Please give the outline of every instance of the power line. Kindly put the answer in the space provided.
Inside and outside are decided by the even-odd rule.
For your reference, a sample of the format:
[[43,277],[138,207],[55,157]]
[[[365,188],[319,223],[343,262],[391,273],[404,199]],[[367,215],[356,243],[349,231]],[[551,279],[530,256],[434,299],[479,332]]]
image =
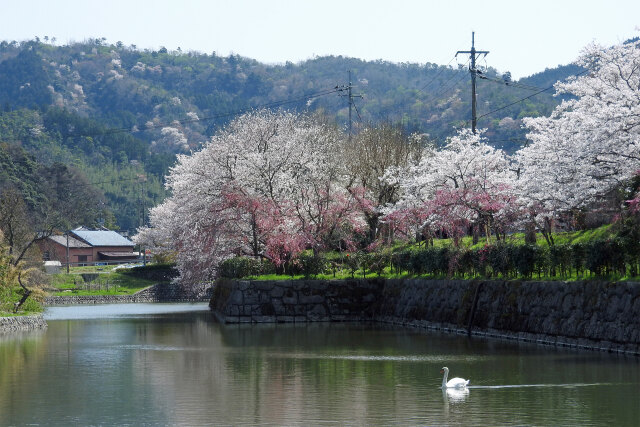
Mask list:
[[[461,72],[457,72],[459,73],[455,74],[440,87],[440,89],[433,97],[437,99],[438,98],[447,92],[454,87],[465,77],[465,73]],[[446,84],[450,82],[452,81],[452,83],[450,84]],[[466,65],[469,61],[467,61],[468,62],[462,65]]]
[[518,88],[530,90],[541,90],[542,88],[535,86],[525,84],[508,80],[493,78],[482,74],[478,71],[477,77],[484,80],[509,87],[513,87]]
[[[480,119],[487,116],[499,111],[531,98],[536,95],[554,88],[555,84],[540,90],[530,95],[496,109],[482,115],[477,118]],[[589,69],[586,69],[581,72],[569,77],[577,77],[589,71]]]
[[357,105],[354,103],[353,105],[355,109],[357,115],[360,122],[363,123],[363,121],[358,109]]
[[455,56],[451,58],[451,59],[446,65],[441,68],[439,72],[426,83],[422,88],[418,89],[417,93],[420,93],[424,91],[430,84],[434,82],[436,78],[446,70],[447,70],[449,65],[455,58]]
[[[74,133],[62,134],[62,138],[91,137],[109,135],[121,133],[132,133],[155,129],[169,126],[176,123],[181,124],[185,124],[197,122],[213,120],[237,115],[263,108],[271,108],[316,98],[343,91],[347,89],[345,86],[335,86],[334,88],[322,90],[317,92],[309,93],[296,97],[257,105],[236,110],[200,118],[190,119],[174,120],[170,122],[159,123],[146,126],[142,129],[122,128],[115,128],[107,129],[102,131],[73,134]],[[6,142],[23,140],[22,138],[4,139],[0,138],[0,140]]]

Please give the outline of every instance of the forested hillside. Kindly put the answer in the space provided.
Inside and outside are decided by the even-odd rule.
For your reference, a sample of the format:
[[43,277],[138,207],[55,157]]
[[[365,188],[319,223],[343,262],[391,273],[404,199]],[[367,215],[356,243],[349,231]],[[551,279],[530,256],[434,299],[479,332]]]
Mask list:
[[[131,232],[143,222],[145,208],[158,204],[166,195],[162,182],[177,154],[193,151],[240,112],[261,106],[322,112],[330,120],[346,128],[348,114],[347,71],[351,70],[354,97],[354,132],[364,123],[399,122],[407,131],[426,133],[440,145],[460,127],[469,126],[470,108],[469,72],[463,58],[445,64],[399,64],[340,57],[320,57],[296,64],[268,65],[246,58],[193,52],[139,50],[134,46],[108,45],[101,38],[65,46],[56,46],[36,40],[21,43],[4,41],[0,43],[0,136],[4,151],[20,148],[30,160],[45,169],[56,163],[68,165],[97,192],[103,206],[97,207],[95,221],[109,221],[102,208],[113,214],[112,224]],[[575,66],[566,66],[545,71],[517,82],[491,68],[483,69],[478,84],[478,128],[488,128],[486,135],[493,145],[513,151],[524,141],[521,117],[548,115],[559,101],[548,90],[521,102],[516,102],[580,70]],[[11,169],[2,170],[2,186],[16,186],[20,180]]]

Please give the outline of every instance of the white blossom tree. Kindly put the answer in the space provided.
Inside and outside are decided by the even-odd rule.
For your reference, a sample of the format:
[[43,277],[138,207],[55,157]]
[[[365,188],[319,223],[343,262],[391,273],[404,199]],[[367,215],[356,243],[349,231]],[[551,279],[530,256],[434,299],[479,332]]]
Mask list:
[[593,44],[584,49],[577,63],[588,69],[587,73],[556,85],[557,93],[573,95],[571,99],[563,101],[549,117],[531,118],[523,120],[529,131],[527,137],[533,142],[518,152],[517,157],[520,173],[518,187],[520,195],[540,229],[549,236],[551,224],[560,213],[590,204],[633,176],[640,167],[640,42],[634,41],[607,48]]

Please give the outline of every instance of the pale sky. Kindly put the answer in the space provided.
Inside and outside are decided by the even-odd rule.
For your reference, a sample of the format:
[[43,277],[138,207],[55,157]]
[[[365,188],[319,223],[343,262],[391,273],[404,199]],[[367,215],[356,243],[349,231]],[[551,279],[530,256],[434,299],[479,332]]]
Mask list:
[[[340,55],[370,60],[380,59],[395,62],[455,64],[457,60],[451,61],[457,50],[470,50],[471,32],[475,31],[475,49],[490,51],[485,64],[502,72],[509,71],[518,78],[573,61],[583,47],[592,42],[609,46],[640,34],[640,0],[583,0],[485,1],[351,0],[125,0],[0,0],[0,40],[24,40],[47,36],[57,38],[56,44],[105,37],[110,44],[120,40],[126,45],[135,44],[138,48],[191,50],[222,55],[237,54],[267,63],[297,62],[317,56]],[[461,57],[457,62],[464,63],[468,57]]]

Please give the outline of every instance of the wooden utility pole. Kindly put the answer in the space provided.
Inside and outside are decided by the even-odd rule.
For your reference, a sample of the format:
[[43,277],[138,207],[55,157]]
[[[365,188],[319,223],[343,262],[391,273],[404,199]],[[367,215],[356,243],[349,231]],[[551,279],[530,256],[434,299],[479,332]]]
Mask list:
[[70,231],[68,230],[66,234],[66,271],[68,275],[70,271],[69,261],[70,263],[69,244],[69,235]]
[[477,120],[476,109],[476,77],[477,73],[476,64],[476,58],[480,55],[487,55],[490,51],[479,51],[475,49],[474,42],[474,37],[475,33],[472,31],[472,46],[470,51],[458,51],[455,55],[462,54],[470,54],[470,65],[469,70],[471,74],[472,88],[472,131],[475,135],[476,131]]
[[[139,178],[141,186],[140,202],[141,206],[141,222],[140,229],[144,228],[146,225],[146,218],[145,213],[146,209],[145,204],[145,189],[146,175],[140,173],[137,177]],[[143,264],[145,267],[147,263],[146,256],[146,248],[143,246],[139,247],[143,253]]]

